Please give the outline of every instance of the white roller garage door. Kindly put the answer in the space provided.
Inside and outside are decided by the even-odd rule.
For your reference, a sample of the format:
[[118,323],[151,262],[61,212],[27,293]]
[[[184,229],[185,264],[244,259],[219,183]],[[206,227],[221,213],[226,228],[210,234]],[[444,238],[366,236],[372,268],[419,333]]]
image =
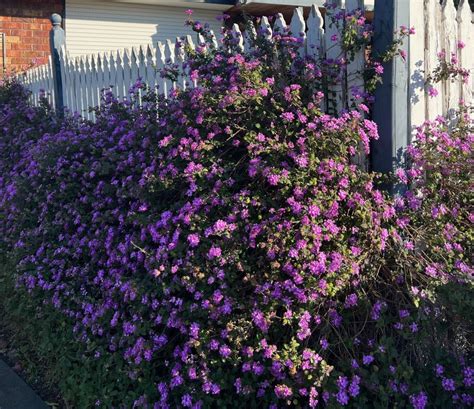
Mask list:
[[[72,56],[82,55],[105,51],[109,51],[133,46],[149,44],[171,39],[188,34],[193,34],[189,28],[184,26],[184,22],[187,18],[184,7],[171,7],[158,5],[127,3],[109,1],[83,0],[66,0],[66,18],[65,22],[67,49]],[[198,9],[194,11],[193,18],[202,22],[208,22],[217,33],[221,24],[215,19],[223,12],[214,10]]]

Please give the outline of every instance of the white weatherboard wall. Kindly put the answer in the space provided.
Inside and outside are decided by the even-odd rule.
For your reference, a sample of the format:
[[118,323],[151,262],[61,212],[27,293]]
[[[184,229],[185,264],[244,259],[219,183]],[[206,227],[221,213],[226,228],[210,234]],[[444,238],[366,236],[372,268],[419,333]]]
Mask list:
[[[191,30],[184,24],[187,17],[184,7],[173,7],[143,4],[88,0],[66,0],[66,18],[65,23],[67,48],[69,53],[72,57],[132,47],[140,45],[155,44],[159,41],[163,42],[167,39],[173,39],[188,34],[192,34]],[[203,23],[209,23],[217,35],[220,29],[220,24],[216,19],[223,11],[200,9],[193,9],[193,19],[198,20]]]

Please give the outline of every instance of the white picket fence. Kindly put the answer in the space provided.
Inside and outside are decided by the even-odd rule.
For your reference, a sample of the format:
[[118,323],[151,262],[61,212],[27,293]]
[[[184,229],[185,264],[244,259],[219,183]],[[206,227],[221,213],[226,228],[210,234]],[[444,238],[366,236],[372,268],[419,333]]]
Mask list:
[[47,99],[49,103],[54,107],[55,103],[55,95],[52,62],[52,57],[50,56],[47,63],[30,69],[21,74],[18,75],[18,79],[23,83],[25,87],[29,89],[31,93],[30,99],[33,104],[37,106],[43,97]]
[[[167,95],[172,88],[194,86],[193,82],[184,76],[176,83],[162,78],[159,73],[167,63],[182,63],[185,58],[182,37],[174,41],[168,40],[163,44],[149,45],[79,57],[72,59],[64,49],[60,54],[64,104],[70,111],[81,113],[85,118],[92,119],[94,115],[88,112],[88,107],[99,106],[102,90],[111,87],[115,95],[120,98],[126,97],[129,90],[139,78],[151,88],[158,87],[159,92]],[[313,6],[308,19],[304,19],[302,9],[297,8],[288,27],[282,15],[278,14],[272,25],[267,17],[262,18],[259,27],[242,33],[236,23],[231,31],[237,44],[237,49],[243,52],[254,47],[253,36],[262,36],[271,42],[274,33],[290,33],[295,37],[302,38],[300,54],[315,57],[339,58],[342,54],[339,35],[342,28],[330,24],[328,14],[323,18],[318,7]],[[349,65],[346,72],[341,73],[341,83],[332,87],[331,92],[334,96],[339,111],[351,103],[351,98],[345,90],[348,82],[349,87],[357,86],[363,89],[363,81],[359,78],[365,63],[364,56],[366,50],[360,50],[354,62]],[[50,93],[52,89],[52,67],[50,62],[45,66],[26,71],[21,77],[22,82],[31,90],[33,103],[37,103],[41,88]],[[351,11],[364,6],[362,0],[346,0],[346,10]],[[183,41],[190,47],[196,47],[191,37],[187,36]],[[199,47],[204,41],[198,34],[196,42]],[[330,40],[333,35],[339,36],[337,41]],[[215,45],[222,46],[216,37]],[[325,33],[323,26],[329,27]]]
[[[409,124],[416,125],[427,119],[446,114],[457,107],[460,99],[471,104],[474,87],[474,80],[465,85],[458,82],[445,81],[435,86],[440,95],[434,99],[428,96],[425,80],[429,73],[433,71],[438,63],[437,53],[444,49],[448,57],[454,52],[464,67],[474,72],[474,28],[471,11],[467,0],[462,0],[457,11],[454,7],[452,0],[445,0],[441,6],[437,0],[412,0],[410,4],[410,25],[415,27],[417,33],[409,39],[407,67],[409,74],[408,90],[410,101]],[[183,76],[176,84],[160,77],[159,72],[168,62],[179,63],[185,59],[183,47],[179,46],[183,39],[158,44],[79,57],[73,59],[63,50],[60,54],[64,104],[70,111],[79,113],[90,120],[93,116],[87,108],[100,105],[102,89],[111,87],[118,98],[125,97],[138,78],[153,88],[157,86],[159,91],[166,95],[174,87],[193,87],[193,82]],[[261,35],[271,42],[273,33],[290,32],[292,36],[301,38],[300,54],[315,57],[338,58],[343,56],[340,40],[342,28],[330,23],[328,13],[323,18],[318,7],[313,6],[308,19],[304,20],[302,8],[296,9],[289,27],[280,13],[271,25],[267,18],[263,17],[258,28],[241,33],[238,26],[234,25],[232,31],[239,50],[244,51],[254,47],[252,35]],[[364,84],[360,75],[365,63],[365,50],[360,50],[354,59],[341,74],[342,81],[329,90],[339,112],[353,103],[350,90],[354,87],[361,89]],[[50,101],[54,103],[51,59],[48,64],[26,71],[20,79],[32,92],[32,102],[38,104],[41,89],[49,94]],[[364,8],[364,0],[345,0],[346,12]],[[189,35],[184,41],[191,47],[195,46]],[[464,48],[457,47],[459,40],[466,44]],[[198,35],[197,44],[201,44],[202,40]]]
[[[410,2],[410,16],[412,16],[411,26],[415,27],[415,34],[410,37],[408,54],[409,72],[410,123],[414,126],[421,124],[426,120],[431,120],[441,115],[448,116],[458,108],[460,99],[470,106],[473,102],[474,88],[474,16],[470,8],[468,0],[461,0],[457,11],[452,0],[444,0],[441,5],[437,0],[415,0]],[[467,83],[463,83],[459,78],[455,81],[446,80],[436,84],[430,84],[429,88],[433,88],[439,93],[436,97],[428,95],[428,87],[425,83],[427,76],[434,71],[439,64],[438,52],[445,51],[446,59],[450,60],[453,53],[457,58],[461,67],[470,70],[471,74]]]

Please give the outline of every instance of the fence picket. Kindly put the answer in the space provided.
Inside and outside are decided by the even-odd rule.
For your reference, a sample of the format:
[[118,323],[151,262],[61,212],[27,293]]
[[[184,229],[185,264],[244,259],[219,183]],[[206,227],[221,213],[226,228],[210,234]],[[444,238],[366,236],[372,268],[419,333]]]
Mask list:
[[53,79],[52,68],[52,59],[51,54],[48,58],[47,68],[48,72],[47,77],[48,75],[48,80],[47,89],[49,93],[48,101],[53,108],[55,107],[54,85]]
[[242,33],[238,24],[233,24],[232,31],[231,31],[234,42],[234,44],[236,51],[240,53],[244,51],[244,39]]
[[288,29],[286,22],[282,14],[278,12],[273,28],[274,34],[285,35]]
[[146,47],[144,59],[145,57],[145,71],[144,80],[150,90],[154,90],[155,88],[155,74],[156,76],[155,68],[155,64],[153,58],[153,52],[150,46],[149,45]]
[[[356,107],[361,100],[361,96],[364,90],[364,82],[363,73],[365,66],[365,49],[362,48],[354,52],[353,60],[348,63],[347,72],[347,105],[350,107]],[[357,17],[364,12],[364,0],[346,0],[346,13]],[[361,33],[361,29],[359,29],[359,34]]]
[[131,72],[132,68],[131,63],[132,65],[132,59],[131,55],[134,52],[128,49],[124,49],[123,52],[123,57],[122,61],[123,67],[123,82],[124,92],[123,96],[126,98],[130,97],[129,96],[129,91],[131,86],[132,81]]
[[304,57],[306,53],[306,23],[303,14],[303,8],[298,6],[294,11],[291,22],[289,28],[290,32],[292,36],[298,39],[300,45],[299,52],[299,56]]
[[246,28],[244,34],[244,47],[246,51],[251,51],[254,47],[255,41],[257,37],[257,32],[254,24],[252,20],[251,20],[247,23]]
[[[425,20],[425,30],[427,38],[427,46],[425,49],[425,78],[433,72],[439,64],[438,55],[442,48],[441,41],[441,9],[439,3],[434,0],[425,0],[424,8]],[[439,84],[429,84],[428,87],[433,88],[432,95],[438,93],[439,97],[427,96],[426,99],[427,103],[426,108],[426,113],[427,119],[432,120],[434,119],[443,113],[442,101],[442,86]],[[430,89],[426,89],[427,93],[430,94]]]
[[264,38],[269,41],[272,39],[273,31],[268,19],[266,15],[261,18],[260,27],[258,33],[258,34]]
[[78,98],[77,91],[78,93],[78,78],[76,70],[75,61],[74,59],[70,57],[68,62],[68,66],[69,76],[71,80],[70,82],[71,86],[66,88],[69,88],[69,93],[71,102],[71,106],[70,108],[73,113],[78,112],[78,106],[77,102]]
[[124,62],[124,54],[122,50],[118,50],[116,57],[116,77],[117,91],[116,98],[123,99],[126,95],[125,86],[126,88],[125,81],[125,72],[126,68]]
[[323,27],[324,23],[324,20],[317,6],[313,5],[311,9],[309,17],[307,23],[308,28],[307,35],[307,55],[317,60],[318,59],[323,57],[324,53],[324,31]]
[[80,57],[76,57],[76,67],[78,75],[77,80],[78,78],[78,93],[76,94],[78,98],[77,101],[77,109],[80,115],[84,115],[85,104],[86,98],[85,88],[84,69],[83,59]]
[[111,69],[109,58],[110,57],[107,52],[103,52],[101,62],[102,66],[102,70],[103,78],[101,89],[101,99],[103,96],[103,91],[110,87],[111,83],[110,79]]
[[212,29],[209,31],[211,38],[211,42],[212,46],[216,49],[219,47],[219,43],[218,42],[217,37]]
[[473,103],[474,81],[474,53],[468,49],[474,44],[474,26],[472,22],[473,17],[468,0],[461,0],[460,4],[459,4],[457,13],[458,31],[458,39],[461,45],[458,56],[461,66],[466,69],[470,70],[470,75],[466,83],[463,83],[461,89],[461,97],[466,105],[470,105]]
[[138,49],[138,56],[137,60],[138,68],[138,77],[143,81],[145,80],[146,74],[146,46],[145,46],[140,45]]
[[132,47],[130,55],[130,87],[132,87],[138,79],[140,75],[139,74],[139,52],[136,47]]
[[158,42],[155,50],[156,54],[156,69],[157,73],[156,75],[157,93],[166,95],[166,84],[164,79],[161,74],[161,70],[165,67],[166,63],[165,50],[164,43]]
[[92,106],[92,73],[90,61],[90,56],[86,55],[84,63],[84,71],[85,93],[85,108],[84,106],[86,118],[90,120],[91,118],[91,114],[88,108]]
[[337,21],[336,16],[340,13],[342,13],[340,0],[332,0],[331,7],[331,11],[326,10],[325,19],[325,43],[326,57],[334,66],[334,78],[328,80],[331,82],[328,87],[328,103],[327,110],[331,113],[340,113],[345,107],[345,103],[346,99],[344,93],[346,83],[345,72],[337,65],[337,61],[344,57],[341,42],[341,35],[343,27],[341,27],[343,19]]
[[[170,41],[172,40],[166,40],[165,46],[164,50],[165,60],[166,63],[171,65],[172,66],[175,62],[175,49],[174,51],[175,45]],[[169,79],[165,79],[165,94],[167,98],[170,94],[171,90],[175,88],[176,84],[175,82]]]
[[109,55],[108,59],[108,63],[110,68],[107,87],[110,87],[111,91],[113,92],[116,97],[117,95],[117,86],[118,82],[117,77],[117,65],[116,56],[112,51]]
[[105,59],[106,53],[99,53],[97,56],[97,79],[98,77],[97,86],[97,93],[100,107],[102,104],[102,97],[103,93],[102,91],[105,87],[105,78],[104,80],[106,70],[104,69],[105,63]]
[[409,125],[410,129],[422,125],[426,118],[425,83],[425,21],[424,6],[423,2],[416,1],[409,4],[411,17],[410,26],[415,27],[415,34],[409,36],[408,61],[410,73],[408,94],[410,101],[408,106],[410,111],[409,119],[410,121]]
[[179,70],[180,74],[178,78],[177,83],[178,88],[185,90],[187,87],[186,72],[184,68],[184,64],[186,56],[184,46],[184,40],[178,37],[175,43],[175,63]]
[[[446,60],[451,61],[453,57],[457,59],[457,31],[456,10],[452,0],[443,0],[442,7],[442,17],[444,46],[443,47],[446,53]],[[458,81],[448,81],[443,82],[444,93],[443,98],[443,113],[451,117],[459,102],[460,91],[459,93],[460,85]]]
[[[90,60],[91,78],[90,85],[90,89],[91,107],[98,107],[100,103],[100,92],[99,83],[101,82],[100,78],[100,66],[99,68],[100,60],[100,56],[94,57],[96,56],[92,55]],[[95,114],[94,111],[91,115],[92,119],[95,119]]]

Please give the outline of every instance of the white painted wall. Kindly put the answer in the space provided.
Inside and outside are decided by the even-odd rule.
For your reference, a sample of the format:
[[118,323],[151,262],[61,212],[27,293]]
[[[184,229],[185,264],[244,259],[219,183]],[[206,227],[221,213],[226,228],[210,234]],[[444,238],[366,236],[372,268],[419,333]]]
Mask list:
[[[67,48],[71,56],[76,56],[120,49],[135,46],[149,44],[171,39],[188,34],[196,34],[183,24],[187,17],[185,13],[186,7],[172,7],[157,5],[124,3],[101,0],[66,0],[66,16],[65,23]],[[217,35],[220,29],[220,24],[215,18],[223,12],[214,10],[202,9],[194,9],[193,18],[204,23],[209,22]]]

